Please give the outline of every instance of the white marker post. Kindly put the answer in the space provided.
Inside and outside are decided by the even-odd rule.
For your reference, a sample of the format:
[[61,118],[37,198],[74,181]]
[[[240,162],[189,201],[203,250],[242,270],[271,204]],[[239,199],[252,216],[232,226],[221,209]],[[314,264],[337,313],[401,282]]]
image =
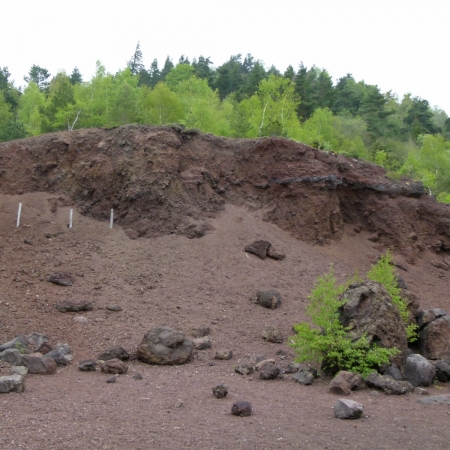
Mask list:
[[16,227],[19,227],[20,223],[21,213],[22,207],[22,203],[19,203],[18,209],[17,222]]
[[69,229],[73,228],[72,227],[73,221],[73,209],[70,209],[69,216]]
[[110,229],[114,228],[113,227],[114,211],[115,210],[111,209],[110,218]]

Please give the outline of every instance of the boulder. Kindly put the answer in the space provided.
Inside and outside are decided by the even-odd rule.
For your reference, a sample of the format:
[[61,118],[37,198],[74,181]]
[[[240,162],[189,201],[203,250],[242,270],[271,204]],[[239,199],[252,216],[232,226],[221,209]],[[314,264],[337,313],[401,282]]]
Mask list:
[[113,359],[118,359],[122,361],[126,361],[129,360],[129,354],[125,349],[120,346],[113,346],[109,347],[102,353],[97,356],[97,360],[98,359],[102,361],[105,361]]
[[245,252],[253,254],[261,258],[261,259],[265,259],[267,255],[267,252],[271,246],[271,243],[263,240],[257,240],[259,241],[255,241],[251,244],[245,247]]
[[445,310],[438,308],[434,308],[432,309],[422,310],[417,312],[416,318],[417,324],[420,330],[422,328],[436,319],[443,316],[447,315],[447,312]]
[[51,358],[38,353],[30,354],[22,356],[21,366],[22,365],[28,368],[28,372],[32,374],[51,374],[55,373],[57,369],[57,365],[55,361]]
[[[425,357],[429,359],[443,359],[450,360],[450,315],[446,315],[440,316],[430,321],[424,325],[420,332],[419,341],[419,345],[420,353]],[[423,319],[422,317],[421,323],[423,323]]]
[[6,393],[13,392],[20,393],[25,390],[25,377],[21,375],[17,374],[13,374],[8,376],[0,376],[0,393]]
[[76,302],[69,300],[65,300],[55,305],[55,308],[62,313],[71,312],[91,311],[93,307],[93,306],[92,302],[85,301],[81,302]]
[[284,340],[282,333],[275,327],[271,326],[266,326],[262,334],[263,339],[267,341],[267,342],[276,343],[282,343]]
[[219,384],[221,385],[216,386],[212,389],[213,393],[216,398],[221,399],[226,397],[228,393],[228,388],[226,385],[222,384]]
[[439,360],[435,362],[436,372],[436,376],[439,381],[444,382],[449,382],[450,380],[450,365],[447,361]]
[[250,402],[244,401],[237,401],[237,402],[233,404],[231,412],[232,415],[241,416],[241,417],[250,416],[252,413],[252,407]]
[[191,357],[194,347],[194,343],[181,332],[165,326],[159,326],[147,332],[137,350],[137,358],[146,363],[161,365],[166,365],[183,364]]
[[370,374],[365,381],[367,386],[371,388],[375,388],[381,390],[388,395],[402,395],[413,391],[414,387],[407,381],[400,381],[394,380],[391,376],[387,375],[382,375],[375,373]]
[[279,292],[275,290],[268,290],[266,291],[257,291],[257,298],[255,303],[267,308],[274,309],[278,308],[281,304],[281,296]]
[[106,361],[102,364],[100,368],[102,373],[113,374],[123,374],[127,373],[128,369],[128,365],[122,361],[118,359],[112,359]]
[[353,339],[357,339],[364,335],[366,335],[370,343],[374,343],[381,347],[388,348],[396,347],[401,352],[393,361],[400,363],[407,349],[407,339],[406,332],[403,326],[398,326],[403,322],[398,309],[393,303],[391,297],[383,286],[379,283],[372,281],[361,283],[355,283],[351,285],[343,295],[343,299],[347,302],[339,308],[340,320],[343,326],[348,328],[350,334]]
[[436,373],[436,367],[427,360],[426,358],[419,354],[413,354],[407,357],[404,370],[404,376],[405,380],[409,381],[414,387],[426,387],[431,384]]
[[24,366],[11,366],[10,371],[11,374],[16,374],[24,376],[28,373],[28,368]]
[[64,272],[60,273],[58,273],[52,274],[47,277],[47,281],[48,281],[55,284],[63,286],[72,286],[74,281],[74,278],[70,273]]
[[361,385],[362,381],[361,375],[356,373],[345,371],[340,371],[333,379],[329,385],[329,391],[334,394],[343,395],[349,395],[351,391],[357,388]]
[[343,419],[357,419],[361,417],[364,410],[363,405],[359,403],[352,400],[346,399],[339,399],[334,406],[334,414],[336,418]]

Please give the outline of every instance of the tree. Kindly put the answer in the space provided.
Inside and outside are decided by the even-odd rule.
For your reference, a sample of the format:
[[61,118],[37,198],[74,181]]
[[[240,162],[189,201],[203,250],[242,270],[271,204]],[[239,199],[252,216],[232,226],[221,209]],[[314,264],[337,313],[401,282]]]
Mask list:
[[221,100],[223,99],[233,92],[235,92],[239,100],[243,97],[243,91],[245,84],[245,72],[241,60],[243,55],[239,54],[230,57],[230,59],[216,70],[216,77],[213,88],[218,89]]
[[75,67],[72,72],[71,76],[70,77],[70,81],[72,85],[81,84],[83,81],[82,76],[77,67]]
[[7,141],[20,138],[25,136],[25,132],[21,123],[17,121],[15,114],[11,110],[11,106],[5,99],[4,95],[2,91],[0,91],[0,142]]
[[152,63],[148,72],[150,79],[150,84],[148,84],[152,87],[155,87],[161,80],[162,82],[162,74],[158,67],[158,63],[157,59],[154,59]]
[[144,69],[143,59],[143,55],[142,52],[140,48],[140,42],[138,42],[134,53],[130,60],[128,61],[127,66],[130,70],[132,75],[138,75],[140,71]]
[[180,59],[179,57],[179,64],[185,64],[190,65],[190,62],[187,56],[186,58],[184,55],[181,55]]
[[412,99],[412,103],[403,122],[408,125],[410,133],[414,139],[423,134],[433,134],[439,131],[433,122],[433,112],[432,112],[428,101],[420,98],[419,96]]
[[28,82],[34,82],[39,88],[41,92],[47,93],[50,82],[46,80],[48,80],[51,76],[47,69],[41,67],[33,64],[29,72],[28,76],[24,77],[24,81]]
[[160,125],[178,122],[183,118],[183,107],[181,101],[175,93],[174,94],[164,82],[159,82],[154,89],[143,88],[141,108],[141,112],[143,123],[156,124]]
[[41,134],[42,130],[42,124],[43,118],[41,112],[45,102],[45,96],[34,82],[30,82],[25,89],[23,94],[20,99],[19,118],[23,124],[27,134],[33,136]]
[[17,109],[19,102],[20,96],[21,94],[19,90],[15,88],[13,84],[9,79],[10,73],[7,67],[0,68],[0,90],[3,94],[4,100],[9,104],[12,109],[10,110],[13,112]]
[[163,69],[161,71],[161,81],[165,81],[165,80],[167,76],[174,67],[174,65],[171,59],[167,55]]
[[245,91],[248,96],[255,94],[258,90],[260,84],[263,79],[267,78],[267,75],[264,66],[261,61],[257,60],[253,65],[247,77],[247,83]]
[[198,62],[194,57],[192,64],[192,67],[194,67],[196,76],[199,78],[207,80],[209,85],[212,86],[214,76],[214,72],[210,67],[213,63],[208,56],[208,59],[201,56],[198,58]]
[[195,70],[191,65],[179,63],[176,67],[172,69],[165,79],[166,84],[172,89],[175,89],[178,84],[188,79],[193,76],[194,76]]

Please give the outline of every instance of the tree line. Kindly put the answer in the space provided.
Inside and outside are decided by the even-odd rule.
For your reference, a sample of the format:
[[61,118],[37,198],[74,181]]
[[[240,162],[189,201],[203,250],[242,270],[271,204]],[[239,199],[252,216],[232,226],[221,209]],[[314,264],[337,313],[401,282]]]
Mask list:
[[179,123],[221,136],[242,137],[283,136],[318,148],[368,160],[384,166],[394,176],[406,175],[421,180],[438,200],[450,203],[450,119],[445,111],[430,106],[427,100],[408,94],[401,99],[392,92],[382,93],[378,86],[355,80],[350,73],[334,82],[327,70],[313,66],[309,68],[300,63],[298,67],[289,66],[283,73],[273,66],[266,68],[263,62],[248,54],[244,57],[240,54],[231,56],[227,62],[216,68],[210,58],[201,56],[191,60],[183,54],[176,64],[168,56],[161,69],[156,58],[147,69],[143,62],[143,55],[139,43],[124,69],[112,75],[99,61],[92,79],[86,82],[76,67],[70,75],[62,71],[53,76],[44,68],[34,64],[23,80],[27,83],[24,89],[14,86],[7,67],[0,67],[0,142],[55,131],[94,127],[110,127],[128,123],[159,124]]

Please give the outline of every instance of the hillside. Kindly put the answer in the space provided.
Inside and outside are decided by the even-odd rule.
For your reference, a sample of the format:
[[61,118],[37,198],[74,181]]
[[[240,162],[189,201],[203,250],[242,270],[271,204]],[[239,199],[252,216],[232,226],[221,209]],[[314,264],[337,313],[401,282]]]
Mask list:
[[[331,408],[338,397],[328,393],[326,379],[320,379],[311,386],[300,386],[289,374],[280,380],[262,381],[256,375],[240,376],[232,368],[261,354],[286,366],[295,355],[288,345],[265,342],[260,336],[267,325],[278,327],[287,342],[294,324],[304,320],[307,297],[316,279],[333,265],[340,281],[358,271],[362,276],[388,247],[392,249],[401,276],[424,308],[438,307],[450,310],[447,260],[450,249],[450,208],[433,200],[420,185],[407,180],[392,181],[380,166],[315,149],[283,138],[226,139],[173,127],[126,126],[114,129],[93,129],[49,134],[0,144],[0,343],[33,331],[49,335],[51,345],[65,341],[72,347],[73,363],[52,375],[28,375],[25,393],[2,395],[1,447],[6,449],[157,448],[314,448],[446,448],[450,433],[447,428],[447,405],[420,405],[416,394],[389,397],[361,389],[350,396],[365,405],[365,417],[359,422],[334,420]],[[194,328],[210,327],[211,349],[197,352],[186,366],[150,366],[132,360],[128,375],[120,376],[115,384],[106,384],[106,375],[79,372],[77,362],[95,357],[109,345],[121,345],[132,353],[150,328],[163,324],[190,333]],[[267,240],[287,255],[284,260],[260,259],[243,251],[245,246],[258,239]],[[280,309],[268,310],[254,304],[257,290],[274,288],[284,299]],[[62,300],[93,301],[93,311],[62,314],[53,306]],[[255,413],[246,419],[228,414],[235,400],[249,400]],[[45,279],[54,272],[70,272],[75,277],[72,287],[52,285]],[[216,400],[210,389],[223,381],[231,391],[225,400]],[[227,362],[212,359],[218,350],[233,350],[233,358]],[[441,383],[429,388],[430,393],[450,394],[448,386]],[[22,203],[21,227],[15,228],[18,202]],[[73,229],[67,227],[71,207],[74,211]],[[114,228],[109,228],[110,209],[114,208]],[[121,312],[109,311],[109,305],[120,305]],[[144,377],[139,382],[131,377],[138,372]]]

